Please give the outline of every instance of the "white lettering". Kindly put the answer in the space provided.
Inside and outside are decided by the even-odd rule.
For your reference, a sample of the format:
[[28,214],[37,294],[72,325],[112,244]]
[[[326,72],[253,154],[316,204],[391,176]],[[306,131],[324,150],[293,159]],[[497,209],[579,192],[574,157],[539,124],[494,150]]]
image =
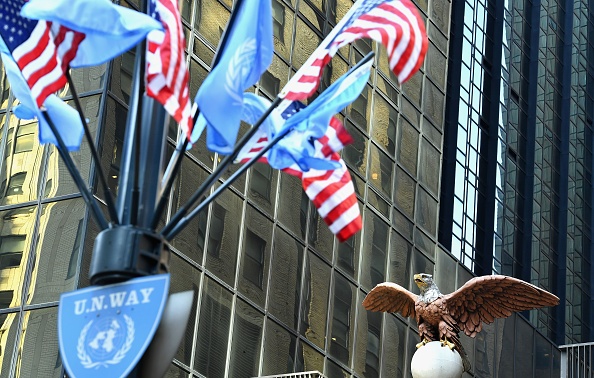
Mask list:
[[75,301],[75,309],[74,311],[75,315],[82,315],[85,309],[86,299],[82,299],[84,300],[79,300]]
[[98,297],[94,297],[90,300],[92,301],[90,311],[98,311],[102,309],[103,309],[103,301],[105,296],[103,295],[102,295]]
[[121,292],[119,292],[110,294],[110,297],[111,307],[119,307],[123,306],[124,301],[126,294],[125,290]]
[[142,298],[142,303],[148,303],[150,302],[149,297],[152,292],[155,289],[151,287],[151,288],[140,289],[143,299]]
[[134,290],[133,290],[129,292],[128,298],[125,304],[126,306],[135,305],[139,304],[139,303],[136,291]]

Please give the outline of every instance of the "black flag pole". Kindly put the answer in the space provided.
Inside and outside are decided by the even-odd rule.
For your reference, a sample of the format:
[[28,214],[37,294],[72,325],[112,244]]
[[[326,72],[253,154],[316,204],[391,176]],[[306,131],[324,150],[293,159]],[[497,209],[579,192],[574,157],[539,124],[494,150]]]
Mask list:
[[[174,215],[161,231],[163,235],[167,235],[180,219],[181,220],[185,216],[192,206],[196,203],[218,178],[220,178],[229,165],[232,164],[239,152],[255,134],[260,126],[263,122],[277,106],[281,103],[282,99],[278,96],[266,111],[253,126],[239,141],[235,146],[233,152],[225,157],[217,167],[200,186],[186,203]],[[231,181],[231,177],[227,180],[227,181]],[[234,174],[231,176],[237,178]]]
[[150,228],[155,230],[165,208],[169,194],[174,182],[176,176],[181,168],[183,157],[189,143],[188,138],[184,136],[184,141],[180,143],[178,140],[176,148],[166,170],[162,184],[161,182],[162,189],[150,223]]
[[[162,185],[163,190],[161,192],[151,223],[151,228],[155,230],[162,215],[170,191],[177,174],[181,168],[181,164],[186,150],[189,144],[188,137],[183,140],[177,140],[176,148],[170,160],[164,177],[164,181]],[[211,72],[218,63],[221,55],[220,52],[224,47],[229,36],[228,30],[229,26],[233,24],[241,4],[243,0],[237,0],[234,7],[227,25],[219,43],[211,64]],[[195,127],[197,121],[200,114],[200,110],[195,103],[196,109],[193,115],[193,126]]]
[[68,68],[65,73],[67,79],[73,96],[73,98],[83,126],[85,136],[89,145],[91,151],[92,157],[95,161],[99,181],[104,193],[105,200],[112,223],[119,224],[118,216],[114,200],[102,168],[100,158],[84,115],[81,103]]
[[[207,206],[219,195],[227,188],[242,174],[246,171],[277,143],[294,129],[290,128],[285,130],[280,133],[252,158],[244,164],[224,182],[208,197],[204,200],[188,214],[180,219],[171,229],[166,232],[163,230],[162,234],[165,239],[169,241],[174,237],[201,211]],[[269,112],[259,120],[259,123],[268,116]],[[257,129],[255,124],[252,130]],[[272,107],[268,109],[272,110]]]
[[[171,236],[173,229],[180,230],[183,226],[177,228],[177,223],[181,221],[189,211],[191,207],[195,205],[204,194],[209,187],[222,175],[224,171],[234,160],[240,151],[255,134],[263,122],[271,113],[275,109],[280,105],[286,103],[290,103],[290,101],[277,96],[270,106],[247,133],[241,138],[234,148],[233,152],[229,155],[218,165],[216,169],[201,185],[194,193],[191,197],[174,215],[161,231],[162,235],[168,240]],[[374,57],[374,52],[370,52],[356,63],[349,71],[354,71]],[[226,180],[225,184],[229,185],[239,176],[234,174]],[[247,169],[244,164],[237,172],[243,172]],[[271,143],[266,151],[277,142]],[[286,132],[282,134],[283,137],[288,133]],[[201,205],[200,209],[204,208]],[[195,214],[195,209],[192,213]]]
[[74,162],[68,151],[66,146],[53,121],[47,112],[43,109],[42,114],[48,124],[58,143],[56,147],[75,183],[81,192],[81,194],[85,201],[90,207],[101,229],[106,229],[110,227],[100,208],[96,200],[90,192]]

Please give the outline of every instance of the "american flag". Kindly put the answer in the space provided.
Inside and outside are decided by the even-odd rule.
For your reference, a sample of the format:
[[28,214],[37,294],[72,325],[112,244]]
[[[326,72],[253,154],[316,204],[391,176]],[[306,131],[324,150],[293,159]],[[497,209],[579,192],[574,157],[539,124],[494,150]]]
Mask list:
[[193,124],[189,94],[189,73],[186,66],[184,50],[185,39],[179,11],[177,5],[177,0],[151,0],[149,11],[152,17],[158,20],[163,24],[164,30],[155,30],[149,33],[147,39],[147,55],[146,88],[147,94],[161,103],[167,111],[180,125],[187,138],[190,138]]
[[289,100],[302,100],[307,98],[317,90],[323,69],[340,48],[360,38],[369,38],[379,42],[386,47],[389,59],[389,66],[397,76],[400,83],[404,83],[420,68],[428,48],[428,41],[424,24],[414,4],[409,0],[359,0],[330,33],[304,64],[285,86],[279,97]]
[[78,45],[86,38],[84,34],[50,22],[31,20],[20,16],[20,10],[27,0],[1,0],[0,5],[0,35],[20,69],[37,104],[40,108],[48,96],[64,87],[67,81],[64,74],[68,67],[70,62],[76,55]]
[[[350,174],[344,162],[338,153],[343,147],[351,143],[352,139],[338,118],[333,117],[330,122],[325,135],[314,142],[316,147],[316,157],[328,159],[339,163],[340,167],[333,170],[323,171],[312,169],[306,172],[301,171],[297,163],[282,170],[294,176],[299,177],[302,181],[303,188],[330,229],[341,242],[347,240],[362,228],[362,222],[358,203]],[[268,144],[268,138],[266,130],[260,129],[239,153],[235,162],[246,163]],[[304,105],[299,102],[295,102],[283,111],[282,115],[285,119],[296,113]],[[258,161],[267,163],[265,155]]]

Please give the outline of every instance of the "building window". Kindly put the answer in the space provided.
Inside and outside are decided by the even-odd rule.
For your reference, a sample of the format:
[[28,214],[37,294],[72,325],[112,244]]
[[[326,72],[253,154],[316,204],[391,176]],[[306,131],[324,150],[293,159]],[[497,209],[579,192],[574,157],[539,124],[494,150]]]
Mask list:
[[213,206],[213,213],[211,221],[211,225],[209,235],[209,241],[207,249],[208,254],[214,257],[219,258],[220,251],[222,242],[222,238],[224,234],[224,223],[226,211],[227,210],[220,205],[215,203]]
[[[197,245],[200,251],[203,252],[204,250],[206,235],[207,224],[208,218],[207,219],[208,214],[206,211],[202,211],[197,215],[198,221],[198,228],[196,232],[197,234]],[[201,203],[204,198],[204,197],[200,200]]]
[[0,256],[0,270],[19,267],[22,259],[22,252],[12,252],[10,253],[1,253]]
[[129,103],[130,96],[132,85],[132,79],[134,67],[135,55],[135,50],[133,49],[128,51],[121,56],[120,71],[120,88],[122,92],[122,96],[126,103]]
[[276,96],[280,90],[280,80],[268,71],[265,71],[262,75],[260,80],[260,84],[262,88],[268,94],[272,96]]
[[35,140],[35,132],[37,125],[34,123],[24,125],[20,125],[17,130],[17,134],[14,153],[30,152],[33,148]]
[[332,23],[336,23],[337,16],[336,7],[337,9],[337,4],[336,0],[327,0],[324,2],[327,8],[328,12],[328,20]]
[[263,284],[264,257],[266,245],[266,241],[251,231],[247,229],[243,266],[243,276],[249,281],[261,289]]
[[378,332],[370,327],[371,328],[368,330],[367,341],[366,362],[365,371],[366,377],[379,377],[379,358],[380,342],[379,335],[374,332]]
[[14,195],[18,195],[23,194],[23,187],[25,180],[26,176],[26,172],[20,172],[22,173],[17,173],[15,174],[10,178],[7,190],[7,196]]
[[13,235],[9,236],[2,236],[0,239],[0,255],[18,253],[22,254],[24,250],[25,246],[26,236],[24,235]]
[[366,86],[363,90],[357,99],[352,103],[351,110],[351,117],[357,122],[362,125],[365,125],[367,122],[367,116],[368,94],[368,90]]
[[[9,290],[5,291],[0,291],[0,309],[5,309],[9,308],[13,298],[13,292],[12,290]],[[4,314],[0,314],[0,328],[2,328],[9,314],[5,313]],[[0,337],[1,337],[4,330],[0,330]],[[0,345],[0,356],[2,353],[2,349]]]
[[338,245],[338,266],[346,270],[348,273],[353,274],[354,272],[354,261],[355,237],[351,237]]
[[0,291],[0,309],[5,309],[9,308],[13,298],[13,291],[11,290],[8,290],[4,291]]
[[285,15],[285,8],[283,4],[277,0],[272,2],[273,29],[273,35],[282,43],[284,43],[284,37]]
[[351,317],[352,291],[351,286],[345,278],[337,274],[334,286],[335,291],[334,296],[333,314],[331,338],[330,353],[343,363],[347,364],[349,360],[349,345],[350,339]]
[[82,225],[83,221],[82,218],[79,222],[72,252],[70,258],[67,273],[66,279],[73,278],[77,270],[78,264],[78,258],[80,250],[80,240],[81,242]]
[[273,174],[272,168],[267,164],[255,164],[252,170],[252,174],[250,184],[251,189],[257,194],[263,198],[269,203],[271,202],[271,182]]

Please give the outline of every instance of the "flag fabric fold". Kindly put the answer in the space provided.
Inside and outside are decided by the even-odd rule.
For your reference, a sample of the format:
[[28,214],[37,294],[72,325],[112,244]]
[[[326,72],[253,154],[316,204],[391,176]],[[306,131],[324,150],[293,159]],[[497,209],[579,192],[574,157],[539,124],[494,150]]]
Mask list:
[[[15,116],[25,119],[37,118],[39,126],[39,130],[38,137],[41,144],[50,143],[57,145],[57,140],[39,109],[27,83],[24,79],[19,68],[16,63],[8,53],[7,55],[7,49],[0,43],[1,56],[6,75],[16,98],[21,102],[13,110]],[[44,100],[44,106],[48,114],[53,121],[68,150],[78,150],[84,133],[83,126],[76,110],[65,103],[55,95],[51,94]]]
[[21,15],[29,19],[39,20],[40,24],[44,22],[51,28],[55,39],[59,39],[63,31],[75,31],[73,39],[80,39],[77,49],[70,61],[65,60],[64,67],[82,67],[102,64],[125,52],[144,39],[151,30],[162,29],[161,23],[147,15],[125,7],[113,4],[110,0],[48,0],[1,0],[6,3],[23,3]]
[[[332,116],[324,135],[314,141],[315,149],[315,158],[333,162],[333,168],[329,170],[322,170],[310,169],[304,172],[296,163],[281,170],[301,179],[304,190],[331,231],[342,242],[348,239],[362,228],[362,222],[358,203],[350,174],[338,152],[345,146],[351,143],[352,139],[338,118]],[[256,133],[239,153],[235,161],[245,163],[258,154],[269,143],[271,134],[270,130],[279,130],[286,119],[290,119],[304,109],[304,105],[296,101],[282,113],[278,111],[273,111]],[[256,121],[271,104],[268,100],[247,92],[244,96],[245,104],[242,119],[250,124]],[[267,153],[258,161],[270,164]]]
[[[273,51],[273,42],[271,4],[270,0],[246,0],[236,3],[235,16],[232,23],[227,26],[225,43],[217,48],[220,58],[204,81],[197,94],[195,100],[206,123],[208,149],[223,154],[230,154],[233,150],[239,129],[243,103],[243,92],[256,82],[272,61]],[[195,135],[193,139],[197,139],[200,135]]]
[[397,76],[400,83],[404,83],[420,68],[428,48],[428,41],[424,24],[415,5],[409,0],[358,0],[298,71],[284,87],[279,97],[290,100],[302,100],[307,98],[317,90],[323,69],[340,48],[360,38],[369,38],[378,42],[385,46],[389,57],[389,66]]
[[177,0],[150,0],[149,12],[154,19],[159,20],[163,26],[163,30],[152,30],[147,37],[147,54],[146,87],[147,94],[161,103],[170,115],[179,123],[187,139],[191,137],[193,123],[189,93],[189,74],[186,64],[185,51],[184,53],[185,39],[180,14],[178,9]]
[[351,68],[348,72],[333,83],[328,88],[306,107],[288,119],[281,128],[282,130],[291,128],[295,130],[278,142],[271,150],[268,158],[273,166],[286,167],[295,163],[299,165],[302,171],[306,171],[311,168],[316,169],[331,169],[337,167],[332,165],[333,161],[321,161],[315,157],[316,146],[313,142],[325,134],[331,118],[338,113],[359,96],[369,79],[372,63],[372,53],[364,58],[368,60],[357,67]]
[[0,12],[4,15],[3,26],[0,30],[2,59],[7,69],[7,75],[17,98],[21,103],[15,110],[15,115],[23,117],[37,116],[39,123],[39,138],[41,143],[50,142],[56,144],[56,139],[49,129],[39,108],[43,106],[54,121],[69,150],[78,149],[82,138],[83,126],[76,112],[52,94],[63,88],[67,81],[65,72],[70,66],[77,67],[100,64],[127,50],[143,38],[149,31],[162,26],[149,16],[113,4],[108,0],[81,0],[73,1],[54,0],[50,2],[31,0],[0,0]]

